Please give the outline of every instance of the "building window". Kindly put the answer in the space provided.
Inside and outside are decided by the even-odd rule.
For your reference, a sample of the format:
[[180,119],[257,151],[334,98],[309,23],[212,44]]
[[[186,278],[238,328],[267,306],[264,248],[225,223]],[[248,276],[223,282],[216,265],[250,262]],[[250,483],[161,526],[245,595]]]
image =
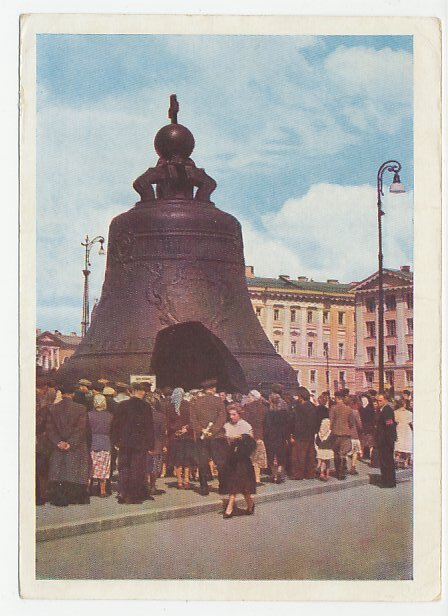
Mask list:
[[366,350],[367,350],[367,360],[369,363],[373,363],[375,362],[376,348],[372,346],[368,346]]
[[340,325],[344,325],[345,323],[345,312],[338,312],[338,324]]
[[413,371],[411,370],[406,370],[406,381],[407,385],[413,385]]
[[409,361],[413,361],[413,344],[408,344],[407,347],[408,355],[408,359]]
[[396,336],[396,321],[394,320],[386,320],[386,335],[390,337],[392,337]]
[[344,359],[344,343],[340,342],[339,344],[338,342],[338,358],[340,359]]
[[256,307],[256,315],[257,317],[261,317],[261,309],[262,311],[261,307]]
[[374,378],[374,372],[372,371],[365,371],[364,376],[365,374],[365,383],[367,387],[371,387],[373,386]]
[[394,386],[394,371],[390,370],[385,372],[386,382],[390,388]]
[[310,384],[316,384],[316,370],[310,370]]
[[386,309],[387,310],[391,311],[392,310],[396,310],[396,299],[395,295],[386,295],[385,301]]
[[367,337],[371,338],[375,338],[376,337],[376,333],[375,322],[373,321],[370,321],[366,322],[367,333]]
[[279,319],[279,311],[280,313],[279,309],[274,309],[274,321],[278,321]]
[[346,381],[346,372],[344,371],[339,371],[339,380],[341,387],[345,387]]
[[323,312],[323,322],[324,324],[328,324],[329,322],[329,316],[330,314],[328,310],[324,311]]
[[291,344],[291,354],[296,354],[297,350],[296,352],[296,341],[292,341]]
[[375,298],[367,298],[365,303],[367,312],[372,313],[374,313],[376,309],[376,303]]
[[307,353],[309,358],[313,357],[313,343],[314,342],[310,341],[308,343]]
[[324,342],[323,345],[323,352],[325,357],[328,357],[329,355],[329,344],[328,342]]
[[394,363],[396,360],[396,346],[394,345],[390,345],[392,346],[387,346],[387,361],[392,362]]
[[274,348],[277,354],[278,352],[279,354],[279,342],[280,341],[276,340],[274,342]]
[[413,335],[413,318],[408,318],[407,321],[407,330],[408,335]]
[[413,309],[413,293],[407,293],[406,296],[406,300],[407,308],[409,309]]
[[307,321],[308,323],[312,323],[313,321],[313,312],[312,310],[308,310],[307,313]]
[[295,322],[296,320],[296,311],[295,309],[291,309],[291,322]]

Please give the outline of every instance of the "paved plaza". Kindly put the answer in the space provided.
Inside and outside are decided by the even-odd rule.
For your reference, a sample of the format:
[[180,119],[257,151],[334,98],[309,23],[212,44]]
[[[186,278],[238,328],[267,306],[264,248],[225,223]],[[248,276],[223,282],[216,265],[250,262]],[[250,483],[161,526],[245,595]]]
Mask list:
[[[412,575],[412,484],[409,473],[401,474],[400,482],[395,490],[382,489],[368,482],[375,470],[360,464],[361,475],[339,482],[335,479],[324,485],[317,481],[287,482],[279,486],[266,485],[257,492],[255,516],[237,516],[229,520],[222,520],[221,498],[215,493],[203,499],[192,492],[179,492],[169,486],[173,479],[158,480],[167,493],[158,497],[159,501],[149,501],[140,506],[119,506],[114,499],[92,499],[92,505],[58,509],[47,505],[39,510],[38,528],[46,528],[60,526],[65,519],[66,527],[83,519],[111,519],[109,530],[84,532],[75,536],[49,540],[43,534],[36,548],[36,576],[41,579],[339,579],[410,579]],[[163,511],[162,515],[150,518],[150,511]]]
[[[36,531],[37,541],[43,541],[137,524],[151,521],[196,515],[213,511],[220,511],[222,507],[223,497],[218,494],[218,480],[210,482],[210,495],[206,497],[199,496],[199,484],[192,484],[194,490],[180,491],[176,489],[175,477],[159,478],[157,485],[161,493],[152,501],[146,501],[141,505],[119,505],[114,495],[106,499],[92,497],[89,505],[73,505],[62,508],[47,504],[37,508]],[[339,490],[376,481],[379,477],[379,471],[364,463],[358,463],[359,476],[349,476],[342,482],[332,477],[327,484],[316,480],[286,481],[278,486],[270,483],[266,477],[262,479],[263,485],[256,490],[255,503],[267,502],[310,495],[323,492]],[[403,479],[411,477],[411,471],[398,471],[398,477]],[[115,492],[117,475],[112,485]]]

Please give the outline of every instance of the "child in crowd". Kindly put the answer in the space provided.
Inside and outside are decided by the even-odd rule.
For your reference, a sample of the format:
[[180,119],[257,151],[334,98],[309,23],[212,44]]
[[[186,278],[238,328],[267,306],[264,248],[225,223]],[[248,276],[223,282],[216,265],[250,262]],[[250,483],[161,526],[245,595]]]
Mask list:
[[330,476],[331,461],[334,457],[333,450],[334,438],[330,429],[330,418],[324,418],[321,423],[319,431],[315,438],[315,442],[317,453],[317,460],[318,464],[317,468],[319,475],[319,479],[322,481],[328,481]]

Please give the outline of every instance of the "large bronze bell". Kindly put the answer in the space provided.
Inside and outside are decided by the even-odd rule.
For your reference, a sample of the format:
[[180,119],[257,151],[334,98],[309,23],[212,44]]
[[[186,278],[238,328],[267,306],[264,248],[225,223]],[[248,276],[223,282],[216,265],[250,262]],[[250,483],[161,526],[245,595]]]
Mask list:
[[133,184],[141,199],[130,210],[113,219],[109,228],[107,266],[100,300],[95,310],[90,328],[75,353],[60,370],[61,379],[99,378],[102,374],[112,379],[128,381],[131,374],[156,374],[158,387],[167,385],[194,388],[207,378],[216,376],[220,390],[245,392],[252,388],[266,389],[274,382],[284,383],[285,389],[293,389],[297,384],[296,374],[290,365],[276,353],[254,313],[247,290],[241,226],[233,216],[216,208],[209,198],[217,184],[189,158],[194,148],[194,137],[187,128],[177,123],[177,100],[173,94],[169,114],[172,122],[158,131],[154,143],[159,159],[156,166],[147,170]]

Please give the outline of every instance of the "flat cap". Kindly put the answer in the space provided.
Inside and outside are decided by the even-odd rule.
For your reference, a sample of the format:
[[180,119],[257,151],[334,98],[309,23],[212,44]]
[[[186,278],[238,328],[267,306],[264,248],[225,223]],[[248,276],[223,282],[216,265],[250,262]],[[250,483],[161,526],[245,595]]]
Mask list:
[[205,380],[201,383],[201,387],[204,389],[207,389],[216,387],[217,385],[217,379],[213,378],[210,378]]

